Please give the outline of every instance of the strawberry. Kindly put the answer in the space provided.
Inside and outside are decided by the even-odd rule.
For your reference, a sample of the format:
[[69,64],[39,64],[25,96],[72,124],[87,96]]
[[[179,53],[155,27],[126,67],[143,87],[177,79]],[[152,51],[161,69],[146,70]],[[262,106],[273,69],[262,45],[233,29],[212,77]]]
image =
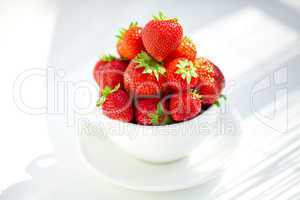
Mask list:
[[166,70],[164,66],[156,61],[145,52],[141,52],[136,58],[132,60],[124,73],[124,86],[127,91],[134,94],[138,96],[153,96],[162,94],[164,92],[166,83]]
[[202,99],[204,105],[209,105],[213,104],[217,101],[220,96],[221,92],[225,85],[225,80],[223,75],[219,68],[215,65],[209,60],[205,58],[202,57],[195,60],[194,64],[196,65],[198,75],[200,92],[203,97],[203,101]]
[[201,98],[202,98],[198,91],[196,90],[190,91],[192,90],[187,90],[189,91],[186,91],[181,94],[178,93],[170,98],[169,110],[171,114],[172,119],[177,122],[184,121],[191,119],[198,115],[201,111],[202,103]]
[[103,59],[99,61],[94,70],[94,75],[95,79],[99,86],[101,92],[104,88],[104,87],[108,86],[112,88],[116,86],[116,85],[120,83],[122,88],[123,86],[123,74],[126,69],[128,65],[129,64],[125,61],[111,57],[110,58],[109,62],[108,60],[104,61]]
[[194,65],[193,62],[185,58],[176,58],[176,59],[170,62],[167,66],[167,79],[171,89],[175,91],[180,91],[178,92],[186,91],[187,89],[196,87],[198,83],[198,78],[197,69]]
[[159,61],[163,61],[168,55],[178,47],[182,38],[183,34],[183,30],[181,26],[176,18],[172,19],[168,19],[160,12],[158,17],[154,16],[154,19],[147,23],[142,32],[142,38],[144,46],[148,53],[154,58]]
[[128,29],[121,28],[119,35],[117,35],[118,39],[117,44],[117,50],[120,56],[123,58],[131,60],[132,59],[144,49],[142,39],[142,28],[138,26],[139,25],[135,22],[130,24]]
[[120,88],[120,84],[116,85],[113,89],[107,86],[104,89],[100,98],[97,103],[97,107],[102,106],[103,113],[107,116],[112,119],[128,122],[132,121],[133,117],[133,110],[130,99],[127,93],[121,89]]
[[100,80],[100,70],[101,72],[105,64],[107,64],[107,63],[112,61],[116,59],[113,55],[109,54],[107,55],[105,55],[101,57],[99,61],[98,61],[94,67],[93,71],[93,75],[94,79],[97,83],[99,86]]
[[189,37],[185,37],[181,40],[180,44],[177,49],[170,54],[164,61],[166,63],[167,63],[173,60],[173,59],[181,57],[186,58],[193,61],[194,60],[195,60],[197,52],[196,47],[196,46]]
[[147,99],[142,99],[138,100],[136,105],[135,112],[135,117],[137,121],[137,123],[144,125],[159,125],[167,123],[168,119],[168,117],[165,113],[165,106],[161,103],[159,98],[149,98]]

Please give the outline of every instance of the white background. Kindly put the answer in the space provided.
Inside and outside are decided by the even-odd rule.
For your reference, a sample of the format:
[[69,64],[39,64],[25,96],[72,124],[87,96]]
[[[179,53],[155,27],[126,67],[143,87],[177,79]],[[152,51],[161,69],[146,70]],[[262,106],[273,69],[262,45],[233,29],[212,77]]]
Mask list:
[[[0,62],[3,69],[1,76],[1,119],[3,120],[2,127],[0,145],[0,157],[1,157],[0,188],[2,191],[14,183],[30,178],[24,170],[30,161],[42,153],[51,152],[52,148],[47,135],[47,128],[46,115],[39,116],[29,115],[24,113],[17,108],[13,100],[13,84],[18,75],[24,71],[33,68],[47,68],[47,59],[55,14],[50,3],[45,1],[20,1],[0,0],[0,41],[1,45],[0,50],[1,57]],[[33,106],[45,105],[46,99],[46,81],[42,79],[36,79],[24,85],[24,97],[28,103]]]
[[[208,1],[201,2],[191,1],[191,4],[200,5],[191,10],[191,6],[178,2],[171,5],[171,1],[161,2],[129,1],[125,4],[121,2],[71,1],[20,1],[0,0],[0,65],[3,69],[1,79],[1,112],[2,126],[0,144],[0,189],[3,193],[0,199],[49,199],[84,198],[93,199],[105,197],[109,199],[123,199],[125,195],[139,199],[158,199],[173,198],[198,199],[203,192],[197,189],[179,193],[166,193],[162,194],[144,193],[137,193],[118,188],[101,180],[96,185],[88,171],[77,172],[76,166],[67,166],[68,172],[64,177],[61,173],[67,173],[59,167],[48,177],[38,176],[32,180],[26,169],[31,161],[42,155],[62,150],[61,146],[66,146],[66,154],[61,158],[66,158],[71,150],[67,149],[69,144],[65,141],[68,136],[60,126],[61,133],[53,132],[53,126],[48,133],[46,115],[29,115],[18,109],[13,100],[13,84],[18,75],[25,70],[36,68],[45,69],[49,66],[58,66],[69,72],[75,71],[84,66],[89,67],[97,58],[99,54],[113,49],[115,40],[113,36],[118,27],[127,25],[130,20],[139,20],[143,22],[155,12],[160,9],[169,11],[171,15],[179,15],[194,40],[199,46],[203,54],[211,58],[224,67],[224,73],[229,80],[238,81],[233,90],[233,102],[239,109],[244,118],[243,125],[246,137],[242,142],[235,168],[229,173],[228,177],[233,177],[245,164],[250,166],[258,161],[265,155],[273,152],[276,144],[287,141],[298,133],[299,117],[299,81],[297,77],[300,63],[299,58],[300,25],[299,21],[300,11],[300,4],[297,0],[266,1],[262,2],[256,1],[250,2],[242,1],[220,2],[213,4]],[[261,80],[279,67],[289,67],[289,84],[293,89],[289,91],[289,124],[292,128],[288,135],[283,135],[263,125],[260,120],[247,116],[249,109],[247,92],[254,82]],[[46,105],[46,80],[42,77],[28,82],[23,86],[23,98],[26,103],[35,107]],[[267,195],[263,199],[274,199],[273,194],[280,199],[287,199],[300,191],[299,187],[293,187],[282,195],[276,190]],[[236,198],[241,199],[250,199],[251,195],[268,186],[264,185],[259,188],[252,187],[245,190],[252,191]],[[268,103],[269,95],[257,103],[265,105],[261,110],[268,109],[273,105]],[[217,197],[221,199],[229,199],[234,197],[228,194]],[[76,175],[79,177],[65,182],[59,178],[69,178]],[[279,185],[281,177],[267,184]],[[237,193],[243,191],[241,187],[248,188],[246,184],[236,189]],[[132,17],[133,11],[140,14]],[[298,172],[293,179],[298,180]],[[283,145],[283,151],[289,147]],[[256,148],[262,151],[255,152]],[[229,178],[230,182],[235,179]]]

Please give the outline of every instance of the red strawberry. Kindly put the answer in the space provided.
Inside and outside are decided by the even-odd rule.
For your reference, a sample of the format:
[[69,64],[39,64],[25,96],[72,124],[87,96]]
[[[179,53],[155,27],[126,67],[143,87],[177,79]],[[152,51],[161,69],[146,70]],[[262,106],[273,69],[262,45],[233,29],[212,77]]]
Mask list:
[[134,94],[138,96],[152,96],[159,95],[164,92],[164,88],[166,84],[166,69],[161,64],[157,62],[145,52],[141,52],[136,58],[131,61],[124,74],[124,86],[127,91]]
[[173,60],[173,59],[181,57],[186,58],[190,60],[195,60],[197,52],[196,47],[196,46],[189,37],[184,37],[181,41],[181,42],[177,49],[170,54],[164,61],[166,63],[167,63]]
[[159,125],[167,123],[168,119],[168,117],[165,113],[165,106],[161,103],[159,98],[151,98],[147,99],[141,99],[137,101],[135,112],[135,117],[137,121],[137,123],[144,125]]
[[203,97],[203,104],[208,105],[214,104],[218,99],[220,96],[221,92],[225,85],[225,80],[223,75],[219,68],[206,58],[197,58],[194,63],[197,68],[197,70],[199,81],[200,92]]
[[143,43],[148,53],[157,60],[160,61],[164,60],[168,55],[178,47],[182,38],[183,34],[183,30],[181,26],[176,19],[168,19],[160,12],[158,17],[154,16],[154,19],[147,23],[142,32],[142,37]]
[[103,88],[107,86],[113,88],[118,84],[121,84],[121,87],[123,87],[123,74],[129,64],[125,61],[119,60],[120,59],[111,58],[111,61],[106,61],[105,65],[100,63],[104,63],[103,61],[99,61],[100,64],[97,65],[96,66],[94,70],[94,75],[95,79],[99,86],[101,92]]
[[128,122],[130,122],[133,118],[133,110],[130,99],[127,93],[121,89],[120,88],[120,84],[117,85],[117,86],[112,89],[109,87],[105,87],[100,98],[97,103],[97,106],[102,106],[103,113],[107,116],[112,119]]
[[105,64],[107,64],[107,63],[112,61],[116,59],[113,55],[107,54],[109,55],[105,55],[101,57],[99,61],[98,61],[94,67],[93,71],[93,75],[94,79],[98,84],[99,86],[100,80],[100,70],[101,72]]
[[130,24],[128,29],[124,29],[124,28],[120,30],[120,34],[117,37],[119,38],[117,44],[117,50],[120,56],[123,58],[131,60],[132,59],[144,49],[142,39],[142,28],[138,26],[139,25],[135,22]]
[[176,59],[170,62],[167,67],[167,77],[170,88],[176,91],[182,92],[187,90],[188,89],[196,87],[198,83],[198,78],[197,69],[194,65],[193,62],[185,58],[176,58]]
[[186,91],[181,94],[179,93],[171,97],[169,106],[169,110],[171,114],[173,120],[178,122],[181,121],[185,121],[193,118],[198,115],[201,111],[202,104],[201,97],[197,90],[192,90],[194,91],[188,90],[190,91]]

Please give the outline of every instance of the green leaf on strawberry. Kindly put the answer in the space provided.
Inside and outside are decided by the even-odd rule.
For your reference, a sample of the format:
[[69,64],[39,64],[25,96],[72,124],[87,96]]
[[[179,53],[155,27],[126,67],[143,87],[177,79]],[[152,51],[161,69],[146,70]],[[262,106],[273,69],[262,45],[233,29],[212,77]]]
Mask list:
[[101,105],[100,101],[101,103],[101,100],[99,98],[96,103],[96,107],[100,107]]
[[217,101],[215,101],[213,105],[217,106],[219,109],[220,105],[220,103],[217,99]]
[[184,36],[182,40],[185,40],[186,42],[193,43],[192,39],[190,37],[186,36]]
[[191,91],[193,97],[200,99],[203,99],[203,96],[199,94],[199,91],[194,89],[194,90]]
[[225,100],[226,102],[227,98],[225,95],[222,94],[221,93],[220,98]]
[[116,60],[116,57],[111,54],[108,54],[101,56],[100,60],[106,62],[110,62]]
[[120,84],[117,84],[112,90],[111,88],[107,86],[103,89],[101,97],[97,100],[96,106],[98,107],[102,106],[105,101],[106,101],[106,97],[110,94],[115,92],[120,88]]
[[218,106],[216,107],[220,107],[220,100],[223,99],[224,99],[226,102],[227,98],[225,95],[221,94],[219,98],[219,100],[215,101],[213,105]]
[[128,29],[122,28],[120,28],[118,34],[116,36],[120,41],[124,36],[127,30]]
[[168,18],[162,13],[164,12],[159,11],[158,16],[154,15],[153,14],[153,19],[156,20],[165,20]]
[[129,26],[129,28],[124,28],[120,28],[118,34],[116,36],[120,41],[124,36],[128,29],[133,27],[137,27],[138,25],[138,23],[136,22],[131,22]]
[[178,69],[175,73],[181,75],[182,79],[185,79],[189,85],[190,81],[191,82],[192,77],[196,78],[198,77],[197,70],[197,69],[192,62],[186,59],[184,60],[180,60],[178,64],[176,65]]
[[174,123],[174,122],[170,116],[168,116],[170,115],[166,116],[166,118],[164,122],[164,124],[169,125]]
[[159,11],[158,15],[154,15],[151,17],[155,20],[171,20],[178,21],[178,19],[176,18],[167,18],[162,11]]
[[154,113],[150,113],[149,116],[151,120],[151,123],[154,125],[159,125],[162,117],[164,116],[163,107],[162,109],[162,105],[163,104],[159,103],[158,102],[156,112]]
[[138,26],[138,22],[134,21],[136,22],[131,22],[129,26],[129,28]]
[[137,55],[137,56],[134,60],[134,61],[139,64],[135,67],[138,68],[144,67],[144,69],[143,73],[148,74],[153,74],[157,80],[159,80],[159,76],[161,75],[165,76],[166,74],[166,70],[164,66],[160,63],[155,60],[145,52],[141,52],[141,53]]

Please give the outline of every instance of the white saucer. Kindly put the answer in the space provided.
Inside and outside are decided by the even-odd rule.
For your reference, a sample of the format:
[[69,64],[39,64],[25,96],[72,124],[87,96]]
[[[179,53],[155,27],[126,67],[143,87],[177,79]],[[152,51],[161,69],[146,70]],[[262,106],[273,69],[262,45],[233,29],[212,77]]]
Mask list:
[[[97,176],[101,176],[106,178],[111,182],[115,184],[129,189],[141,191],[171,191],[185,189],[204,183],[218,177],[225,168],[227,163],[230,162],[230,158],[238,143],[240,133],[240,129],[236,128],[236,129],[233,134],[227,135],[221,135],[213,136],[201,143],[198,148],[191,153],[188,157],[168,164],[153,164],[138,160],[124,152],[115,145],[106,137],[101,137],[94,135],[80,134],[79,141],[81,156],[84,162]],[[238,126],[235,120],[236,127]]]

